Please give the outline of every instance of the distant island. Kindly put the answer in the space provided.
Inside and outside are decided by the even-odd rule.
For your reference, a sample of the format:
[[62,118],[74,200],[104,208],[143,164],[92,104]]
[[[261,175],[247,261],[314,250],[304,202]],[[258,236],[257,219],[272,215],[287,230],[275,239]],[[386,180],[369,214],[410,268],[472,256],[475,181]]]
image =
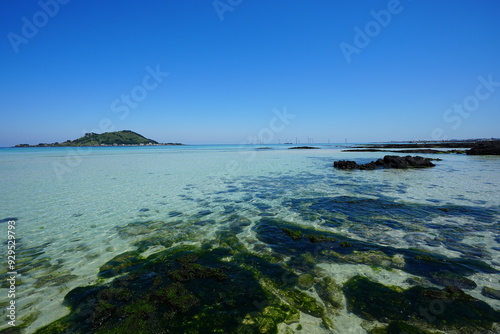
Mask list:
[[63,147],[86,146],[150,146],[173,145],[184,145],[180,143],[159,143],[155,140],[149,139],[137,133],[130,130],[121,130],[123,131],[108,132],[100,134],[94,133],[87,133],[82,137],[75,140],[68,140],[62,143],[55,142],[50,144],[46,143],[41,143],[36,145],[22,144],[15,145],[15,147]]

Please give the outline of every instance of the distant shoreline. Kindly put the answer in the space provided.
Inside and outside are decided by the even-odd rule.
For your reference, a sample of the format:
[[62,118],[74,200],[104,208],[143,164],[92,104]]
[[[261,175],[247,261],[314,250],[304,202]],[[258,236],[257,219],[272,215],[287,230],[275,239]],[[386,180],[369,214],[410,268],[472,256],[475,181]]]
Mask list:
[[[416,140],[402,141],[372,142],[346,143],[314,143],[314,145],[336,145],[352,149],[344,151],[376,151],[380,149],[398,149],[409,148],[413,149],[446,148],[470,148],[479,142],[487,143],[490,142],[498,142],[500,139],[493,138],[489,139],[477,139],[438,141],[427,140],[417,141]],[[18,144],[14,146],[6,146],[1,148],[35,148],[58,147],[132,147],[155,146],[185,146],[188,144],[178,143],[158,143],[151,140],[153,142],[126,144],[117,143],[109,144],[80,144],[73,141],[69,141],[61,143],[40,143],[35,145],[25,144]],[[267,144],[270,145],[289,146],[293,143],[278,143],[276,144]],[[239,145],[237,144],[198,144],[201,145]]]
[[36,147],[104,147],[127,146],[162,146],[183,145],[180,143],[160,143],[154,140],[150,139],[130,130],[120,130],[122,131],[106,132],[101,134],[93,133],[87,133],[82,137],[75,140],[68,140],[61,143],[57,142],[51,143],[40,143],[36,145],[20,144],[13,146],[16,148],[22,148],[27,147],[31,148]]
[[37,148],[60,147],[132,147],[155,146],[184,146],[187,144],[177,143],[162,143],[160,144],[115,144],[109,145],[111,144],[89,145],[75,145],[53,144],[40,144],[34,145],[24,144],[20,144],[5,148]]

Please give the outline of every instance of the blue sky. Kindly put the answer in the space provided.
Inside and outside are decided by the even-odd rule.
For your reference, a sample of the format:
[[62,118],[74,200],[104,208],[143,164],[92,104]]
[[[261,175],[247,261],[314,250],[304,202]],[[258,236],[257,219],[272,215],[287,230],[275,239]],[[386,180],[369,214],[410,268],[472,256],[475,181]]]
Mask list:
[[[250,142],[259,138],[268,143],[289,140],[313,138],[315,142],[353,142],[488,137],[500,137],[500,1],[409,1],[296,0],[136,1],[52,0],[29,1],[6,0],[0,3],[0,74],[0,147],[21,143],[58,142],[79,137],[85,132],[130,129],[161,142],[181,142],[190,144]],[[278,120],[277,113],[290,115]]]

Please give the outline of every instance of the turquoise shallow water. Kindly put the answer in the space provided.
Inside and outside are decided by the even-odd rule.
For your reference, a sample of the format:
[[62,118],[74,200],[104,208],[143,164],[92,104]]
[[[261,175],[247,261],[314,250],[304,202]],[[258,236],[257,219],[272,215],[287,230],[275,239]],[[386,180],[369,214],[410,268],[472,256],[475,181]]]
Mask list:
[[[68,309],[62,304],[64,296],[75,287],[103,282],[98,276],[99,268],[117,255],[142,247],[146,256],[177,245],[213,243],[217,233],[228,226],[228,219],[236,215],[249,221],[236,236],[249,251],[261,254],[273,252],[287,259],[298,251],[274,240],[263,226],[270,219],[335,233],[351,240],[376,245],[385,252],[407,257],[406,250],[428,251],[448,258],[481,261],[493,269],[488,271],[473,270],[466,276],[476,284],[466,292],[499,311],[500,301],[480,294],[485,286],[500,290],[500,284],[496,270],[500,270],[500,194],[500,158],[441,154],[435,168],[419,170],[346,171],[332,169],[333,161],[343,159],[364,163],[382,157],[383,153],[342,153],[337,145],[319,145],[321,150],[289,150],[283,145],[264,150],[254,146],[213,146],[143,147],[0,149],[0,175],[2,194],[0,213],[2,233],[7,236],[7,220],[16,220],[18,324],[30,322],[23,332],[30,333],[68,313]],[[319,256],[315,265],[341,285],[358,273],[381,283],[409,288],[416,277],[429,286],[443,287],[442,282],[424,272],[426,268],[408,265],[399,271],[380,269],[368,260],[328,261]],[[367,329],[360,317],[346,307],[344,299],[342,308],[328,316],[335,325],[328,329],[309,314],[301,317],[300,324],[310,332],[366,333]],[[175,243],[167,245],[151,241],[150,236],[166,233]],[[279,330],[295,330],[296,323]],[[7,295],[6,285],[1,287],[1,296]],[[4,321],[0,329],[9,327]],[[6,311],[2,304],[3,319]]]

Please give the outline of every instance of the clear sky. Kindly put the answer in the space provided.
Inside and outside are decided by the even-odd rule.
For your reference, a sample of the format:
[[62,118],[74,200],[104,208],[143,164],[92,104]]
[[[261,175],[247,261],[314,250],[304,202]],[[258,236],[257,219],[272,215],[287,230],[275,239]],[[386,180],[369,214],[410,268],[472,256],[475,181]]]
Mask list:
[[500,137],[500,2],[496,0],[482,1],[420,0],[363,1],[343,0],[218,0],[214,1],[162,0],[129,1],[61,0],[22,1],[6,0],[0,2],[0,116],[0,147],[22,143],[59,142],[80,137],[85,132],[129,129],[161,142],[181,142],[190,144],[263,142],[268,143],[312,139],[316,142],[353,142],[455,138]]

